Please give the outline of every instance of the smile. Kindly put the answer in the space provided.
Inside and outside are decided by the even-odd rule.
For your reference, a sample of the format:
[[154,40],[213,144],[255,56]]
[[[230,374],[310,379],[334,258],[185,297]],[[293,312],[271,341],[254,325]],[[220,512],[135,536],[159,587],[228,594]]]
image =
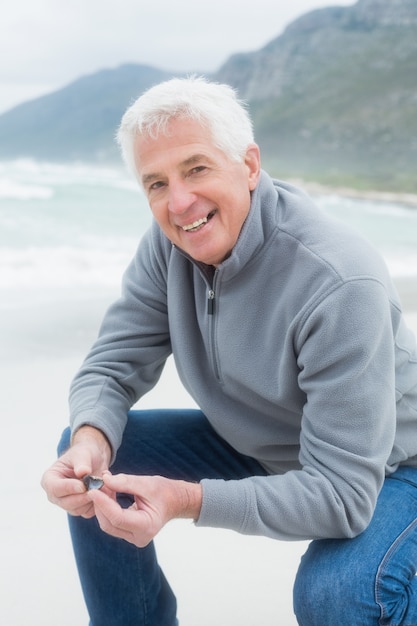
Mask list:
[[181,227],[183,231],[190,232],[196,232],[196,231],[201,229],[213,216],[215,212],[216,211],[213,211],[206,217],[201,218],[197,220],[192,223]]

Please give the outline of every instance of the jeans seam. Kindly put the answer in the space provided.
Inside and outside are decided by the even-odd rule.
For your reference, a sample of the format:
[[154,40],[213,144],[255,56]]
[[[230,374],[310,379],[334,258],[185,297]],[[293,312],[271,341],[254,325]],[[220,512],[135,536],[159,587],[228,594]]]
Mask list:
[[[375,602],[379,605],[381,613],[379,624],[382,624],[382,620],[386,618],[384,607],[384,603],[382,601],[382,593],[379,591],[380,583],[387,565],[391,559],[401,541],[411,533],[417,526],[417,517],[402,531],[391,545],[385,554],[377,570],[375,582]],[[390,626],[401,626],[392,622],[390,622]]]
[[[144,625],[148,625],[148,613],[149,615],[148,599],[145,587],[145,581],[141,575],[139,578],[139,589],[138,589],[141,600],[141,605],[142,605]],[[143,567],[141,562],[142,558],[141,552],[139,548],[137,548],[136,557],[140,570]]]

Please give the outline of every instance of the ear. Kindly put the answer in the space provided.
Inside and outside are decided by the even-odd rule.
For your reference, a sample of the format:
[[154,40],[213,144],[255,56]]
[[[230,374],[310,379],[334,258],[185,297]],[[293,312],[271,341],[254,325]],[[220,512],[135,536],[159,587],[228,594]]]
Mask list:
[[255,188],[257,184],[259,179],[261,166],[260,157],[260,152],[259,148],[257,144],[250,144],[247,149],[244,161],[247,167],[248,171],[248,182],[249,190],[251,191]]

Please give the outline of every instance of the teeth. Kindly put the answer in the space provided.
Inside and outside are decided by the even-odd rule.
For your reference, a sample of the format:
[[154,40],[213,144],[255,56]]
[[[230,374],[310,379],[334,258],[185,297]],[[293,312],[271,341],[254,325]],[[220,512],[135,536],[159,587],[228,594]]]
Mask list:
[[208,221],[207,217],[205,217],[198,220],[191,224],[183,226],[182,229],[185,231],[189,231],[197,228]]

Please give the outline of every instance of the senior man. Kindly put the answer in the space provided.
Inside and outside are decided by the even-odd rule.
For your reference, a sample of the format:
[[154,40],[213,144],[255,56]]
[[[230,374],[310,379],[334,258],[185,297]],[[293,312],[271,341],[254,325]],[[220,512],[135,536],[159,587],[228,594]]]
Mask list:
[[[231,88],[198,78],[169,80],[146,91],[124,114],[118,136],[124,157],[146,194],[154,219],[125,274],[121,298],[106,312],[99,336],[71,385],[71,430],[64,433],[57,462],[44,474],[43,485],[51,501],[68,510],[74,550],[92,626],[173,626],[176,622],[176,599],[158,564],[152,540],[172,518],[192,518],[198,526],[220,527],[281,540],[313,540],[302,560],[294,587],[294,608],[299,624],[320,626],[417,625],[417,355],[415,339],[405,325],[398,296],[381,257],[365,240],[321,212],[301,190],[272,178],[262,169],[249,115]],[[201,410],[130,410],[157,382],[167,358],[172,352],[181,381]],[[99,475],[105,483],[101,490],[87,490],[82,479],[87,474]]]

